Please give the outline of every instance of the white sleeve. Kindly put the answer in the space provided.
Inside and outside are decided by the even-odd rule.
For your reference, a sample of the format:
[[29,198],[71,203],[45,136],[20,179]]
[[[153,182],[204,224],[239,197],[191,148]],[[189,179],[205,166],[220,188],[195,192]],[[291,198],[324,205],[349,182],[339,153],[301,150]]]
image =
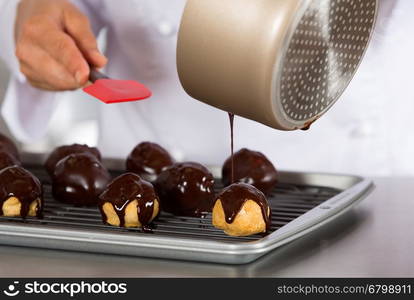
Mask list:
[[30,85],[24,80],[22,81],[17,78],[11,78],[1,110],[2,115],[12,133],[16,139],[23,143],[30,143],[42,137],[46,134],[48,128],[48,124],[55,109],[57,104],[56,97],[59,93],[43,91],[35,88]]
[[[19,64],[15,54],[14,26],[15,22],[18,0],[0,0],[0,57],[6,63],[12,74],[3,104],[1,109],[1,113],[6,122],[16,139],[24,143],[28,143],[40,138],[46,134],[48,128],[48,124],[56,107],[60,93],[44,91],[32,87],[27,81],[25,77],[19,70]],[[72,0],[89,18],[96,35],[102,27],[101,18],[94,12],[99,10],[94,10],[92,5],[96,2],[95,1],[77,0]]]
[[19,64],[17,59],[15,56],[15,52],[14,29],[15,19],[17,8],[19,1],[17,0],[2,0],[0,3],[0,57],[6,64],[14,76],[19,78],[20,80],[24,80],[24,76],[19,72]]

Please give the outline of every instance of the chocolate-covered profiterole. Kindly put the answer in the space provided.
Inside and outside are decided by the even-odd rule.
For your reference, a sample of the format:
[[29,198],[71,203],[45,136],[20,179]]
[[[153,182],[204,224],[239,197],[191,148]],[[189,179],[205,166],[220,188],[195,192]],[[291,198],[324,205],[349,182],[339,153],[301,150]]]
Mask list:
[[245,236],[268,231],[270,227],[270,207],[264,194],[258,189],[251,185],[243,183],[235,183],[226,188],[216,197],[216,201],[213,210],[213,217],[212,221],[214,226],[224,230],[227,234],[235,236]]
[[28,216],[35,216],[40,217],[43,205],[42,188],[40,181],[28,171],[19,166],[11,166],[0,171],[0,216],[19,217],[25,218]]
[[[259,152],[252,151],[248,149],[244,148],[234,154],[233,158],[234,160],[234,182],[241,182],[253,185],[264,193],[269,194],[273,189],[276,186],[278,174],[273,164],[268,160],[266,156]],[[231,178],[232,176],[231,157],[225,161],[222,170],[222,180],[224,185],[227,186],[233,183]]]
[[48,173],[52,176],[53,173],[56,166],[59,161],[69,155],[79,153],[87,153],[92,155],[96,157],[101,162],[101,156],[100,152],[97,148],[79,144],[74,144],[72,145],[67,145],[58,147],[53,151],[49,155],[44,165]]
[[144,142],[136,146],[133,150],[129,155],[126,162],[126,167],[127,171],[135,173],[139,175],[144,179],[151,182],[154,182],[159,174],[169,166],[171,166],[174,162],[172,158],[168,152],[158,144],[148,142]]
[[162,210],[178,215],[201,217],[207,212],[211,212],[214,199],[214,192],[213,188],[214,182],[214,178],[207,168],[197,163],[188,162],[184,163],[177,163],[169,167],[160,174],[155,182],[155,187],[161,201],[161,206]]
[[109,173],[96,157],[85,153],[78,153],[76,154],[72,154],[60,160],[56,166],[52,178],[52,193],[55,199],[62,202],[79,206],[90,206],[97,205],[99,200],[98,197],[100,194],[106,187],[111,178]]
[[17,159],[19,160],[19,155],[18,150],[16,146],[13,141],[9,138],[2,134],[0,134],[0,151],[2,152],[6,152],[12,155]]
[[102,193],[99,197],[100,200],[99,205],[102,215],[104,223],[116,226],[125,227],[146,227],[157,215],[159,211],[159,200],[151,183],[143,180],[137,175],[133,173],[126,173],[114,179]]
[[8,167],[16,165],[19,166],[21,165],[21,162],[12,154],[8,152],[4,152],[0,150],[0,170],[5,168]]

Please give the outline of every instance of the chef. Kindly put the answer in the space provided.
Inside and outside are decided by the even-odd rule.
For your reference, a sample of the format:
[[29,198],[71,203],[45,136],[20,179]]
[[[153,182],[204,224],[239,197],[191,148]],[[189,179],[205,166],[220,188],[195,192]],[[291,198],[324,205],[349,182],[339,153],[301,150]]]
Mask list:
[[[158,143],[171,151],[179,160],[191,160],[219,166],[229,154],[229,128],[227,114],[188,97],[180,86],[176,69],[176,52],[177,33],[185,0],[126,0],[120,1],[98,0],[1,0],[0,5],[0,55],[13,74],[2,109],[2,114],[16,138],[25,143],[33,142],[48,133],[48,123],[63,91],[79,89],[86,84],[91,65],[97,68],[106,67],[106,73],[113,78],[138,80],[151,88],[155,95],[149,100],[133,103],[99,106],[100,134],[99,147],[105,156],[123,158],[140,141],[150,141]],[[235,148],[246,147],[264,152],[279,168],[290,169],[356,173],[374,175],[414,175],[414,140],[411,136],[412,116],[414,109],[412,82],[414,43],[410,37],[414,31],[414,22],[411,14],[414,8],[414,2],[410,0],[381,0],[380,15],[373,42],[357,75],[339,102],[307,132],[280,132],[249,120],[236,118]],[[107,31],[107,46],[104,53],[99,52],[95,38],[105,27]]]

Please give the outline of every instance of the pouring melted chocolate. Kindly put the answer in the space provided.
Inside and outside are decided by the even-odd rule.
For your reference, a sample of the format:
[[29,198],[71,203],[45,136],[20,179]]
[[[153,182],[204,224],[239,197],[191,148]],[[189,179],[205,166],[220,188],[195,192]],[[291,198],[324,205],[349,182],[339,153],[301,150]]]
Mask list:
[[235,115],[233,113],[229,113],[230,126],[231,140],[231,183],[234,183],[234,119]]

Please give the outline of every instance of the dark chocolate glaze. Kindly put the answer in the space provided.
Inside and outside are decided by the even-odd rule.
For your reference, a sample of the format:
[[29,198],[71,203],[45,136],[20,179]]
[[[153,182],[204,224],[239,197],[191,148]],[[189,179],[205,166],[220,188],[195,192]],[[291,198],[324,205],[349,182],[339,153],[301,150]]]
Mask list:
[[17,148],[13,141],[9,138],[2,134],[0,134],[0,151],[4,152],[8,152],[8,153],[13,155],[18,161],[19,159],[19,153]]
[[155,182],[155,187],[161,201],[161,206],[163,210],[177,215],[201,217],[212,210],[214,198],[214,192],[213,188],[214,182],[214,178],[207,168],[197,163],[187,162],[185,163],[177,163],[169,167],[160,174]]
[[154,182],[159,174],[169,166],[171,166],[174,162],[172,158],[168,152],[163,148],[157,144],[148,142],[144,142],[136,146],[130,154],[127,159],[126,163],[126,167],[127,171],[132,172],[137,174],[147,181]]
[[138,200],[137,211],[139,220],[144,229],[151,221],[154,210],[155,200],[159,201],[159,200],[151,183],[143,180],[137,175],[133,173],[126,173],[114,179],[102,193],[99,197],[100,200],[99,205],[103,218],[104,223],[107,223],[107,217],[103,210],[103,205],[108,202],[112,204],[119,218],[121,227],[125,227],[125,210],[128,205],[135,200]]
[[43,205],[43,193],[40,181],[28,171],[19,166],[11,166],[0,171],[0,215],[4,215],[2,209],[4,202],[8,200],[10,197],[14,197],[18,198],[21,204],[21,211],[20,213],[21,217],[26,218],[27,216],[32,202],[38,199],[40,200],[40,206],[37,207],[37,217],[41,216]]
[[[234,165],[234,182],[241,182],[253,185],[264,193],[269,194],[276,185],[278,176],[277,172],[273,164],[262,153],[253,151],[244,148],[233,155]],[[224,185],[227,186],[232,183],[231,176],[232,165],[231,158],[228,158],[225,162],[222,169],[222,180]]]
[[88,153],[96,157],[101,162],[101,156],[100,152],[97,148],[88,146],[86,145],[74,144],[72,145],[67,145],[58,147],[53,151],[51,153],[47,159],[44,165],[48,173],[51,177],[57,164],[60,160],[72,154],[81,153]]
[[220,200],[224,211],[226,222],[229,224],[233,223],[236,217],[239,213],[247,200],[251,200],[255,202],[260,206],[263,218],[266,225],[266,231],[270,230],[270,209],[266,198],[264,194],[259,190],[253,186],[248,184],[242,183],[236,183],[229,186],[222,191],[216,198],[216,200]]
[[85,153],[79,153],[75,154],[72,154],[60,160],[56,166],[52,178],[52,193],[55,199],[62,202],[79,206],[93,206],[98,204],[99,199],[98,197],[106,187],[111,178],[109,173],[106,168],[102,165],[96,157]]
[[301,128],[302,131],[306,131],[310,130],[312,124],[306,124],[305,127]]
[[21,165],[21,162],[12,154],[8,152],[4,152],[0,150],[0,170],[5,168],[8,167],[16,165],[19,166]]

